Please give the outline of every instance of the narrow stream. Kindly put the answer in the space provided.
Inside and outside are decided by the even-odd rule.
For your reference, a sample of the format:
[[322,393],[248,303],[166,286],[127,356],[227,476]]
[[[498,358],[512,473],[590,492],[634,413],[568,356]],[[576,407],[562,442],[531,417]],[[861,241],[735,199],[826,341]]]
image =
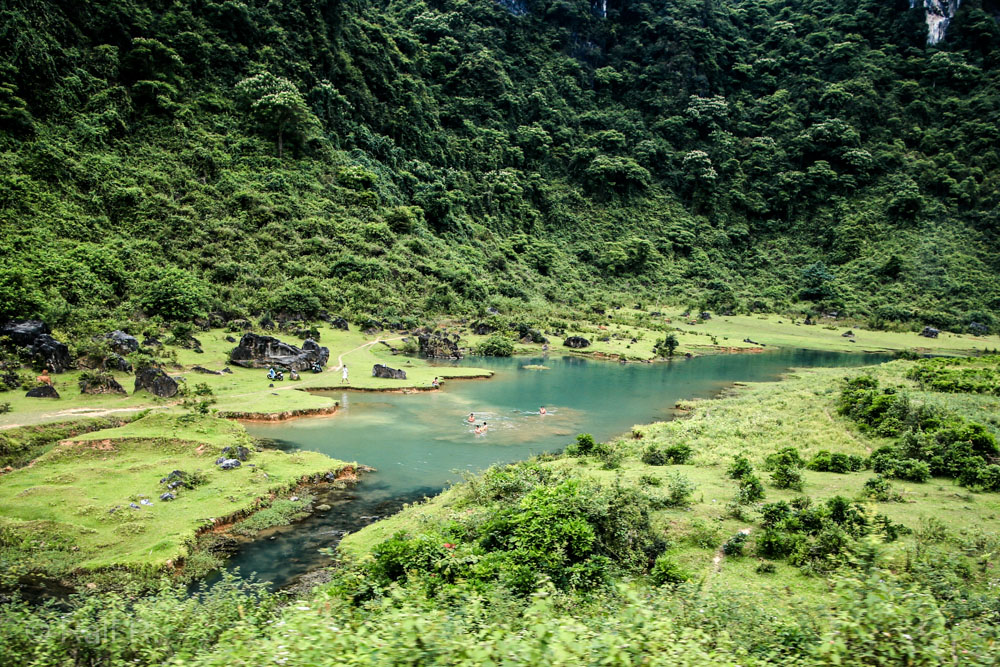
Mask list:
[[[767,381],[794,367],[845,367],[881,363],[889,356],[785,349],[761,354],[722,355],[654,364],[621,364],[559,355],[534,358],[473,358],[456,363],[493,369],[496,375],[490,380],[451,380],[439,392],[398,393],[334,392],[343,409],[335,417],[248,426],[252,435],[278,441],[284,447],[319,451],[332,457],[376,467],[352,490],[331,492],[316,501],[332,505],[332,511],[317,512],[302,522],[280,528],[245,546],[227,565],[245,575],[253,574],[279,588],[294,583],[297,578],[330,562],[318,549],[335,546],[345,531],[353,531],[399,510],[404,503],[432,495],[460,479],[463,472],[477,472],[495,463],[522,460],[540,452],[560,450],[583,431],[602,441],[628,431],[632,426],[670,418],[677,400],[711,396],[734,382]],[[476,435],[466,418],[473,412],[477,423],[488,422],[488,434]],[[548,370],[526,370],[529,365],[544,365]],[[538,413],[542,405],[548,410],[544,417]]]

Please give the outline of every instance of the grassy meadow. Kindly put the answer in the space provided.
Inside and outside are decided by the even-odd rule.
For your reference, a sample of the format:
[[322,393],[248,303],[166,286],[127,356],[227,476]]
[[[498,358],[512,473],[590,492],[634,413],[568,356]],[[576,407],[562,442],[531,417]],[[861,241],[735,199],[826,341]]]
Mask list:
[[[346,464],[314,452],[255,451],[251,438],[239,424],[209,416],[152,413],[121,427],[81,434],[65,440],[27,466],[0,476],[0,559],[8,573],[37,574],[49,577],[78,576],[85,584],[87,573],[111,569],[154,571],[189,557],[196,533],[222,519],[270,505],[276,495],[295,487],[300,479],[341,469]],[[247,462],[234,470],[222,470],[214,464],[225,447],[245,446],[253,452]],[[178,469],[199,480],[193,487],[172,490],[177,499],[161,502],[160,495],[169,489],[160,481]]]

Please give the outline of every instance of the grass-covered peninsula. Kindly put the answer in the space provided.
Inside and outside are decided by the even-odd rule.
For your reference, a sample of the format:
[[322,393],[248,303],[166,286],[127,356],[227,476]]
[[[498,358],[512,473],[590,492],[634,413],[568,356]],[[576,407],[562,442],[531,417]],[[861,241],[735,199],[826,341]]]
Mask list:
[[[79,434],[64,440],[23,467],[5,473],[0,480],[0,560],[7,589],[23,578],[49,580],[71,587],[123,587],[131,578],[147,579],[188,567],[187,575],[199,576],[218,565],[218,560],[198,545],[197,535],[210,530],[219,531],[238,520],[261,511],[266,512],[301,483],[334,476],[349,464],[312,452],[287,453],[257,447],[239,424],[209,416],[149,413],[119,427]],[[216,463],[219,459],[241,459],[241,466],[225,470]],[[286,519],[307,508],[308,503],[300,500]]]

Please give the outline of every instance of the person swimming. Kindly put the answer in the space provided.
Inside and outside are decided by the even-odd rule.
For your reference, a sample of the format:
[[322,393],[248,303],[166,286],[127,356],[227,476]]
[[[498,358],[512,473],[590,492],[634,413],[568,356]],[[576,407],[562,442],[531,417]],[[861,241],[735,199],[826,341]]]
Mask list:
[[540,407],[539,413],[542,417],[543,416],[547,414],[547,411],[545,407],[543,405],[542,407]]
[[469,423],[474,423],[475,421],[474,413],[471,413],[471,411],[467,419],[468,424]]
[[477,435],[480,434],[485,434],[487,431],[487,424],[488,423],[484,422],[480,425],[475,427],[475,432]]

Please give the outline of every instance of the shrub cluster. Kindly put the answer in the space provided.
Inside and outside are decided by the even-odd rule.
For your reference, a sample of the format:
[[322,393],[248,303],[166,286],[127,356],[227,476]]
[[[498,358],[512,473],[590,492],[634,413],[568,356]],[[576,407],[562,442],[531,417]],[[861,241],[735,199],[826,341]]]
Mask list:
[[801,470],[806,464],[795,447],[786,447],[766,457],[764,468],[772,473],[771,477],[772,483],[777,489],[791,489],[801,491],[803,484]]
[[944,409],[926,405],[914,405],[907,397],[891,388],[879,389],[878,381],[870,376],[861,376],[846,382],[839,399],[839,411],[878,435],[896,438],[894,443],[878,449],[869,458],[868,465],[874,472],[886,476],[922,482],[934,475],[955,478],[964,486],[989,490],[1000,490],[1000,466],[995,463],[1000,451],[996,437],[987,426]]
[[761,509],[763,531],[756,538],[756,552],[759,556],[772,559],[787,557],[793,565],[824,568],[831,559],[835,560],[847,551],[853,541],[873,533],[880,533],[886,541],[893,541],[909,530],[881,515],[870,516],[864,505],[852,502],[841,496],[834,496],[821,505],[814,507],[809,497],[802,497],[790,503],[781,501],[764,505]]
[[648,465],[658,466],[682,464],[687,463],[692,454],[692,450],[689,445],[681,443],[671,445],[661,446],[654,444],[649,445],[643,452],[641,458],[642,462]]
[[849,455],[841,453],[832,453],[826,450],[820,450],[809,462],[806,467],[811,470],[821,472],[831,472],[845,474],[851,472],[857,472],[865,469],[865,461],[863,457],[856,455]]
[[907,374],[907,377],[917,381],[921,388],[935,391],[953,393],[972,393],[1000,395],[1000,355],[991,355],[983,357],[921,359]]
[[[482,589],[496,584],[521,596],[534,591],[543,576],[561,590],[593,591],[610,585],[614,572],[645,572],[666,546],[652,530],[649,517],[657,502],[643,492],[618,486],[605,487],[575,479],[560,479],[541,472],[536,463],[488,469],[474,494],[483,511],[416,535],[399,533],[376,547],[366,573],[376,587],[411,579],[433,589],[463,581]],[[680,490],[682,497],[690,491]]]

